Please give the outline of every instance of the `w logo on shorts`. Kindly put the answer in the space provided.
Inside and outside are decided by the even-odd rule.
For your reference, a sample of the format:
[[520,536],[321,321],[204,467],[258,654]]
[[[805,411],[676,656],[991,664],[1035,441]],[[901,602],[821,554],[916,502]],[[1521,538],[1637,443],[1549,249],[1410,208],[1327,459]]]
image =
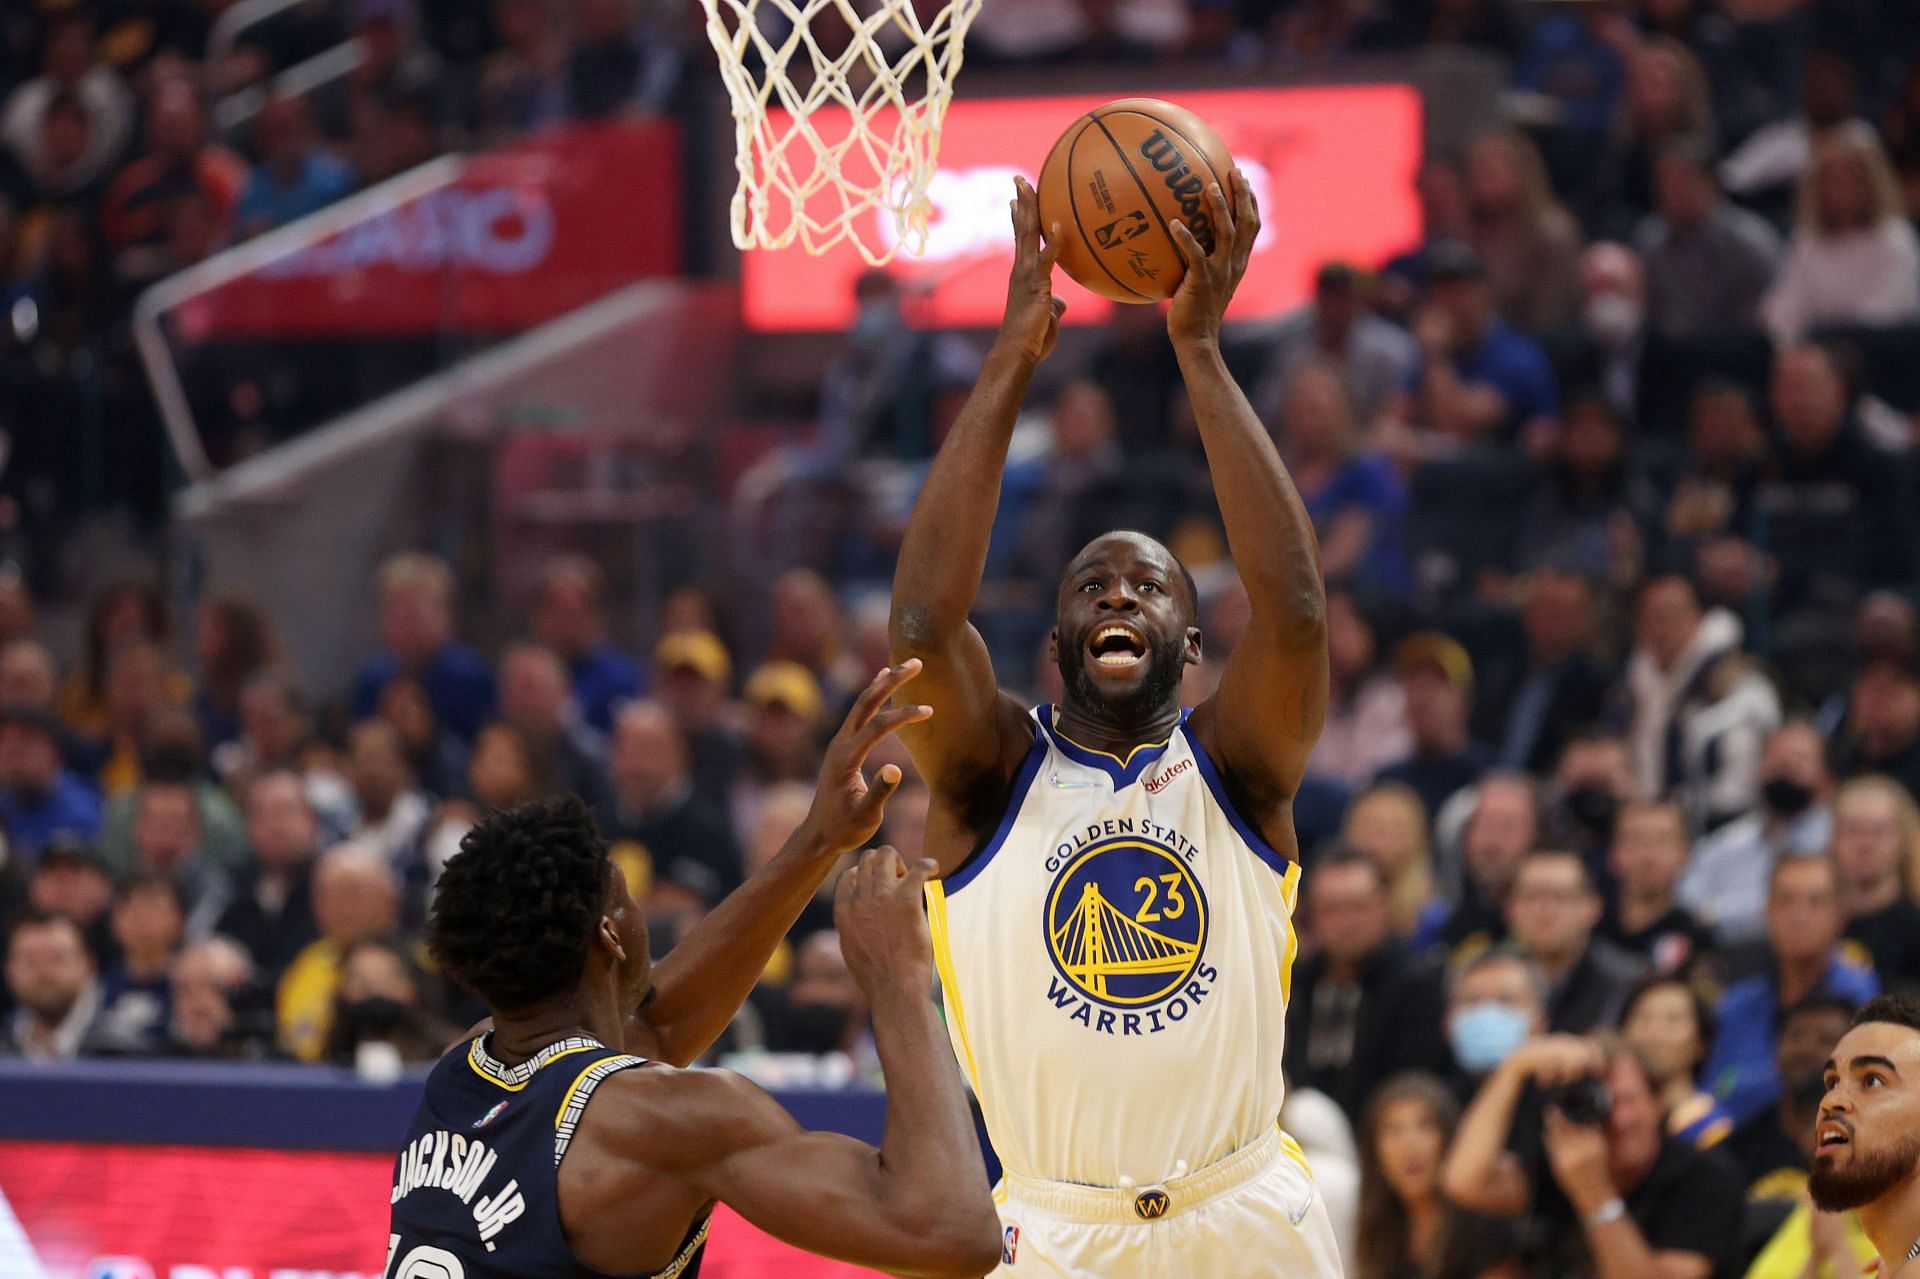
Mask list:
[[1010,1265],[1015,1264],[1020,1234],[1019,1228],[1014,1225],[1009,1225],[1003,1228],[1002,1264]]

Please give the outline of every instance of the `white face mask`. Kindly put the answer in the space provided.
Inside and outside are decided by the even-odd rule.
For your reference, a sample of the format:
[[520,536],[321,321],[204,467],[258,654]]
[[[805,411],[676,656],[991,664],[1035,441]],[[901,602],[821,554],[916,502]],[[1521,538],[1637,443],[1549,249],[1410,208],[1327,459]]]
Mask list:
[[1589,299],[1585,308],[1585,324],[1591,334],[1602,343],[1611,346],[1622,346],[1639,332],[1644,317],[1641,305],[1627,296],[1616,293],[1601,293]]

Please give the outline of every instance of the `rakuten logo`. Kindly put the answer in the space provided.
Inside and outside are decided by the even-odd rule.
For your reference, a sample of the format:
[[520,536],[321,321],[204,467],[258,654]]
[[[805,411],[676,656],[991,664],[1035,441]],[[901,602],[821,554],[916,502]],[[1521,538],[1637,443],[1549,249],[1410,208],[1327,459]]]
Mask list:
[[556,218],[546,192],[499,186],[475,188],[449,187],[374,216],[336,236],[264,267],[260,274],[273,278],[325,277],[377,265],[422,273],[458,266],[496,275],[526,274],[546,259],[553,245]]
[[[1024,174],[1019,168],[1002,166],[943,167],[936,171],[927,191],[932,210],[922,263],[943,263],[965,258],[1003,255],[1012,248],[1013,237],[1008,211],[1013,178]],[[1256,252],[1270,244],[1277,219],[1269,203],[1270,174],[1264,165],[1249,160],[1239,164],[1251,187],[1257,203],[1265,210],[1262,229],[1255,243]],[[889,249],[900,247],[893,216],[883,208],[872,211],[874,235]]]

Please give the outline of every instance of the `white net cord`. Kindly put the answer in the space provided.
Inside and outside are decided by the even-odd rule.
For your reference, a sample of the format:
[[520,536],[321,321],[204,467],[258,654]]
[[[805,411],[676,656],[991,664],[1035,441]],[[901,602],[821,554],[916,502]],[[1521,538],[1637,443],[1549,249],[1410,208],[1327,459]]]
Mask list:
[[[729,208],[734,245],[778,250],[798,240],[809,253],[821,254],[845,239],[872,265],[881,266],[901,250],[917,256],[924,249],[931,212],[927,191],[936,167],[941,126],[963,58],[963,42],[983,0],[950,0],[924,25],[912,0],[701,0],[735,119],[738,184]],[[769,107],[783,108],[784,117],[770,117]]]

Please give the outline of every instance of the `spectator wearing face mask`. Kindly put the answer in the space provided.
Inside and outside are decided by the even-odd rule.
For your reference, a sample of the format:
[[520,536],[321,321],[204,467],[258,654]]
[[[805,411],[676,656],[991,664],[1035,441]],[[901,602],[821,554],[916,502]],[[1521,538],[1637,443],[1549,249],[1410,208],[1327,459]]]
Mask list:
[[1627,804],[1616,819],[1608,864],[1615,885],[1596,935],[1649,961],[1657,972],[1674,973],[1689,967],[1707,948],[1708,935],[1674,897],[1677,881],[1688,860],[1689,846],[1683,814],[1677,805],[1662,801],[1640,801]]
[[849,975],[836,931],[826,930],[810,934],[797,949],[794,976],[788,987],[783,1008],[768,1021],[766,1045],[771,1052],[843,1057],[852,1062],[857,1077],[872,1078],[878,1064],[867,1019],[866,1001]]
[[1581,305],[1575,322],[1544,339],[1561,387],[1594,387],[1606,407],[1623,422],[1641,422],[1649,393],[1658,387],[1657,365],[1661,356],[1648,322],[1646,273],[1635,250],[1610,240],[1588,246],[1579,260]]
[[1906,791],[1886,778],[1864,777],[1843,784],[1834,800],[1833,859],[1839,884],[1841,907],[1846,918],[1845,937],[1868,955],[1884,988],[1907,991],[1920,987],[1920,904],[1916,904],[1920,882],[1920,808]]
[[1526,1042],[1546,1030],[1546,984],[1538,970],[1519,949],[1507,946],[1496,946],[1464,962],[1454,971],[1447,999],[1446,1035],[1457,1072],[1455,1090],[1469,1097],[1481,1082]]
[[382,1078],[393,1066],[432,1062],[440,1056],[454,1033],[423,1006],[420,978],[401,951],[384,941],[369,939],[350,945],[343,958],[324,1058],[335,1065],[356,1067],[365,1075]]
[[1531,1273],[1593,1275],[1600,1279],[1645,1279],[1649,1275],[1729,1276],[1737,1265],[1743,1215],[1742,1184],[1735,1166],[1713,1151],[1701,1151],[1669,1135],[1647,1068],[1623,1044],[1550,1034],[1531,1041],[1507,1057],[1482,1086],[1469,1106],[1446,1159],[1442,1188],[1464,1208],[1505,1219],[1526,1219],[1524,1255]]
[[1587,728],[1575,734],[1568,742],[1554,770],[1550,789],[1557,797],[1545,821],[1549,837],[1556,844],[1581,854],[1596,879],[1602,876],[1620,806],[1633,800],[1641,793],[1633,775],[1627,744],[1620,735],[1604,728]]
[[1828,805],[1834,786],[1819,731],[1807,721],[1790,721],[1768,736],[1759,763],[1759,804],[1698,843],[1677,888],[1677,898],[1724,946],[1753,940],[1763,935],[1768,880],[1773,866],[1783,857],[1820,855],[1826,851],[1832,835],[1832,816]]
[[1727,985],[1717,1010],[1720,1026],[1704,1075],[1729,1112],[1742,1122],[1764,1111],[1778,1099],[1783,1085],[1775,1064],[1777,1026],[1785,1011],[1813,995],[1837,995],[1858,1004],[1878,993],[1879,984],[1873,972],[1857,963],[1840,945],[1843,925],[1834,866],[1826,856],[1781,859],[1773,866],[1766,911],[1767,947],[1762,970]]

